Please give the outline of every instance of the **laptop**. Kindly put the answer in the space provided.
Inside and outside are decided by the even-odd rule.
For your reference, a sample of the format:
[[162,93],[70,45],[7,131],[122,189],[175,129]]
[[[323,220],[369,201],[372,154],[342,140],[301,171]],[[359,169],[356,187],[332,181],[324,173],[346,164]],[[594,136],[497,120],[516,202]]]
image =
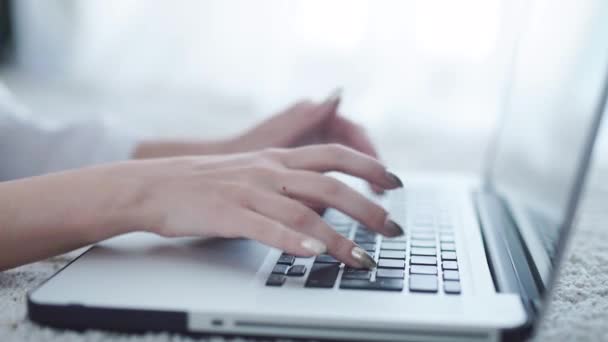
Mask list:
[[[30,319],[41,324],[68,329],[106,329],[131,332],[166,331],[193,334],[272,336],[357,341],[478,341],[519,340],[528,337],[544,312],[573,223],[608,91],[608,1],[579,1],[535,1],[513,58],[512,82],[505,96],[505,113],[488,154],[486,171],[478,176],[400,174],[407,186],[380,197],[369,196],[385,206],[407,233],[400,238],[381,237],[340,212],[329,208],[323,217],[336,231],[363,246],[375,259],[379,267],[371,271],[348,268],[329,255],[300,258],[247,239],[168,239],[145,233],[133,233],[104,241],[94,246],[28,295],[28,312]],[[343,179],[367,194],[366,186],[354,178]]]

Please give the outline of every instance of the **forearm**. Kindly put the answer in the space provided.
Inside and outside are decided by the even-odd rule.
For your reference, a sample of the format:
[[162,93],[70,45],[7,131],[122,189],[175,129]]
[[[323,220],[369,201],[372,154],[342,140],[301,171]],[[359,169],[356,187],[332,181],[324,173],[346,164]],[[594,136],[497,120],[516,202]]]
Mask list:
[[7,182],[0,182],[0,270],[6,269],[59,254],[120,234],[135,230],[139,227],[136,207],[138,203],[138,179],[120,172],[120,164],[109,165],[52,174]]

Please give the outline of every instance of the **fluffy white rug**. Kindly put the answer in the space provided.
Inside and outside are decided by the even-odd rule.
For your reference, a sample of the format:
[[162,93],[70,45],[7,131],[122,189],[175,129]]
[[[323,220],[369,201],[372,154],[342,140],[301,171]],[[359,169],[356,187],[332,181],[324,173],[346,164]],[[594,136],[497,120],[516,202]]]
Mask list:
[[[561,276],[552,297],[549,309],[535,339],[539,341],[608,341],[608,238],[606,202],[608,198],[608,172],[595,171],[591,178],[579,215],[579,222],[575,231]],[[67,255],[0,273],[0,341],[8,342],[17,341],[69,341],[80,342],[113,340],[114,341],[146,342],[159,341],[191,341],[187,337],[165,334],[125,335],[94,331],[83,333],[60,331],[38,326],[27,320],[26,315],[25,298],[26,292],[34,287],[67,263],[75,254]],[[212,341],[225,341],[221,338],[214,337],[201,340]],[[242,339],[231,339],[231,341],[245,341]]]

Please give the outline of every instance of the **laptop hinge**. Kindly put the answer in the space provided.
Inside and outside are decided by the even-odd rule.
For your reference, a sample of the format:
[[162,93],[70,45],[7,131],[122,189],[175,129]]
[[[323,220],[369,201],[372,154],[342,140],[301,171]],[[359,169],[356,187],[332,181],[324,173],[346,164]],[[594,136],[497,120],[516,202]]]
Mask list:
[[517,226],[504,202],[496,195],[488,191],[481,191],[473,194],[475,204],[479,218],[487,256],[494,283],[498,292],[519,294],[529,315],[529,319],[532,319],[537,311],[537,304],[541,297],[541,291],[537,283],[525,245],[519,233]]

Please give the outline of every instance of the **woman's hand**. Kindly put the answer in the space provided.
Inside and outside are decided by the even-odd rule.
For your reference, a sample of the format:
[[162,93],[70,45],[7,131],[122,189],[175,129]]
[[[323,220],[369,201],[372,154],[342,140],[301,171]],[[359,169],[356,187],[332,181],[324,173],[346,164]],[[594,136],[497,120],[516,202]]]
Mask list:
[[145,230],[165,236],[209,236],[250,238],[299,256],[311,256],[327,252],[352,267],[375,267],[373,259],[354,243],[335,232],[313,209],[319,207],[333,207],[351,216],[369,228],[387,236],[400,236],[403,232],[384,209],[341,182],[322,173],[329,171],[339,171],[362,178],[382,189],[393,189],[401,186],[401,181],[374,158],[337,144],[329,144],[287,149],[271,149],[241,154],[163,158],[110,164],[0,183],[0,233],[0,270],[59,254],[124,233]]
[[340,92],[337,91],[323,102],[318,103],[308,100],[298,102],[281,112],[264,121],[235,139],[233,143],[240,152],[272,147],[296,147],[314,144],[339,143],[376,158],[379,157],[371,141],[363,128],[338,113],[338,109],[340,102]]
[[137,216],[145,218],[140,227],[151,227],[152,231],[164,236],[215,236],[233,238],[242,237],[256,240],[298,256],[311,256],[327,252],[350,266],[370,268],[375,266],[373,259],[362,249],[333,230],[312,208],[319,207],[333,207],[351,216],[369,228],[387,236],[397,236],[403,234],[401,228],[389,218],[384,209],[336,179],[322,174],[328,171],[339,171],[362,178],[382,189],[393,189],[401,186],[399,179],[388,171],[376,160],[361,153],[337,144],[327,145],[315,145],[292,149],[267,149],[263,151],[223,156],[185,157],[145,161],[133,165],[125,176],[136,174],[141,183],[140,208]]
[[229,139],[217,141],[164,141],[160,140],[144,141],[139,145],[134,153],[134,158],[143,158],[164,157],[186,155],[197,155],[239,153],[253,151],[268,148],[277,148],[297,147],[314,144],[338,143],[354,149],[375,158],[378,157],[376,150],[362,127],[337,113],[340,101],[340,92],[336,92],[320,104],[309,100],[300,101],[257,125],[239,136]]
[[[179,140],[175,141],[161,140],[143,141],[137,148],[134,154],[134,158],[147,158],[189,155],[202,155],[250,152],[267,148],[281,148],[298,147],[315,144],[338,143],[378,159],[378,154],[364,128],[337,113],[340,101],[340,92],[336,91],[323,102],[318,103],[308,100],[298,102],[266,120],[240,135],[230,139],[215,141],[187,141]],[[382,192],[379,187],[371,186],[377,193]]]

